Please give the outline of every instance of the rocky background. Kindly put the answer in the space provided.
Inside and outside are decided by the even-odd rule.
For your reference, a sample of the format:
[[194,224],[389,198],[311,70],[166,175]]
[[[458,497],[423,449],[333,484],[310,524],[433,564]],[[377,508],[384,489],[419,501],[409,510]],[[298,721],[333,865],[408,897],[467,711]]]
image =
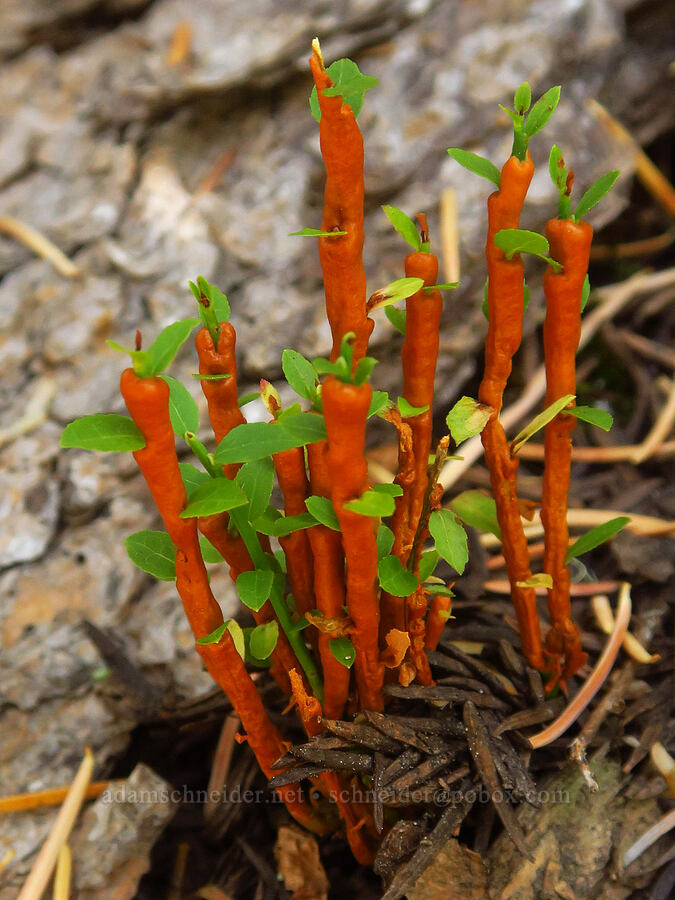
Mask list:
[[[438,401],[445,405],[473,374],[485,324],[480,312],[485,183],[462,170],[444,153],[447,146],[463,146],[500,162],[510,150],[510,122],[496,111],[527,78],[536,97],[553,83],[563,84],[563,99],[544,140],[534,141],[535,174],[523,227],[542,228],[554,198],[544,161],[551,141],[559,142],[585,186],[609,168],[623,169],[618,186],[591,219],[599,227],[621,212],[632,182],[632,154],[602,127],[586,101],[595,97],[644,145],[672,127],[675,112],[668,100],[672,37],[666,4],[620,0],[248,0],[3,0],[0,15],[0,211],[40,230],[74,260],[80,275],[67,279],[8,235],[0,239],[0,795],[62,785],[72,778],[86,743],[93,748],[101,778],[124,751],[138,717],[118,703],[105,677],[100,647],[106,636],[143,678],[137,703],[187,701],[209,690],[172,585],[152,583],[129,562],[121,542],[128,533],[155,525],[154,513],[130,457],[58,450],[59,434],[68,420],[93,412],[123,412],[117,383],[124,360],[104,343],[109,337],[129,346],[138,327],[150,341],[161,327],[194,311],[187,281],[199,273],[228,292],[239,337],[242,390],[279,376],[281,351],[290,344],[311,357],[329,347],[315,243],[287,233],[320,223],[322,173],[317,130],[308,110],[310,40],[318,34],[327,61],[348,54],[382,83],[368,94],[359,120],[366,142],[366,263],[371,291],[402,274],[404,247],[379,209],[382,202],[429,214],[433,238],[438,231],[438,196],[448,187],[456,188],[461,234],[462,287],[447,300]],[[171,813],[169,805],[112,816],[97,804],[78,827],[77,897],[102,896],[92,861],[105,845],[106,884],[127,884],[115,897],[132,896],[136,868]],[[0,817],[0,860],[10,848],[16,855],[0,879],[0,900],[12,898],[56,814],[45,812]],[[398,346],[396,334],[382,316],[374,335],[378,387],[396,390],[397,375],[388,349]],[[214,573],[214,591],[230,614],[237,604],[228,578]],[[173,368],[180,377],[195,370],[188,346]],[[132,777],[157,789],[157,777],[143,768]],[[111,832],[127,835],[114,843],[118,857],[111,857]]]

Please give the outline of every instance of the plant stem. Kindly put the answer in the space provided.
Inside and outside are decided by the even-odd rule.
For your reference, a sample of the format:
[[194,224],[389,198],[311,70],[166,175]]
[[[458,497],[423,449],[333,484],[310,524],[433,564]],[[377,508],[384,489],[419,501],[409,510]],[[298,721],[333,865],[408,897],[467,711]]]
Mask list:
[[208,452],[206,448],[197,438],[192,432],[186,432],[184,438],[188,446],[211,477],[223,477],[222,469],[214,463],[212,455]]
[[[305,644],[300,632],[297,631],[280,589],[275,579],[270,597],[270,601],[280,625],[285,633],[292,648],[306,676],[313,693],[319,702],[323,702],[323,687],[317,667],[311,652]],[[248,506],[230,510],[229,515],[244,542],[253,562],[258,569],[272,570],[272,565],[268,556],[262,548],[257,534],[247,517]]]

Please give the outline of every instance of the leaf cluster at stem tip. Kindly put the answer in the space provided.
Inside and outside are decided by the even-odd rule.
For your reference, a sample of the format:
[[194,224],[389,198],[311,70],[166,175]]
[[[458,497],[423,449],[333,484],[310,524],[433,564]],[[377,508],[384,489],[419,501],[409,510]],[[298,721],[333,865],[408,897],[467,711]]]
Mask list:
[[[326,97],[342,97],[343,103],[351,108],[356,119],[362,107],[365,93],[376,86],[379,82],[378,77],[366,76],[361,73],[357,64],[348,58],[343,58],[335,61],[326,69],[327,73],[333,82],[332,86],[324,89],[322,93]],[[313,86],[309,101],[311,112],[316,121],[320,123],[321,113],[316,86]]]
[[377,361],[372,357],[365,357],[361,359],[355,368],[353,368],[353,356],[355,336],[354,332],[349,332],[344,335],[341,344],[340,354],[334,362],[324,358],[318,358],[312,361],[314,368],[318,374],[331,374],[339,380],[347,384],[361,385],[368,380]]
[[574,179],[573,172],[567,168],[560,148],[554,144],[550,151],[548,164],[550,176],[558,192],[558,217],[562,219],[569,219],[574,222],[578,222],[610,191],[620,174],[619,170],[613,170],[605,174],[595,181],[582,196],[574,211],[571,211],[571,192]]

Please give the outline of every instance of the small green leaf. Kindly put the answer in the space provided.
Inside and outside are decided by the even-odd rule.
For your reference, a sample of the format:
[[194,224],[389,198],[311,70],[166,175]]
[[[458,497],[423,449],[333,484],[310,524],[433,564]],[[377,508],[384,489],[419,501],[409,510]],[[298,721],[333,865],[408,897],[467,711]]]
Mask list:
[[390,306],[385,308],[385,315],[395,329],[405,336],[406,332],[406,310],[400,309]]
[[312,412],[305,412],[283,418],[277,425],[294,441],[294,446],[300,446],[327,439],[324,416]]
[[351,641],[347,638],[342,637],[329,640],[329,649],[336,660],[348,669],[352,666],[355,660],[355,649]]
[[324,230],[308,227],[306,227],[299,231],[291,233],[287,236],[300,236],[323,237],[337,237],[346,235],[347,231],[322,231]]
[[251,635],[255,629],[255,625],[251,627],[246,627],[242,629],[245,643],[245,662],[253,666],[260,668],[269,668],[272,663],[271,659],[262,660],[257,657],[251,652],[250,645],[250,639]]
[[192,491],[200,485],[210,480],[210,476],[205,472],[196,468],[192,463],[179,463],[180,470],[182,479],[186,489],[188,497]]
[[429,409],[428,405],[421,407],[414,407],[401,395],[397,400],[397,405],[400,413],[403,418],[409,418],[417,416],[425,412]]
[[421,236],[416,223],[401,210],[391,205],[385,205],[381,207],[395,229],[408,244],[418,251],[422,248]]
[[520,116],[527,112],[531,104],[531,89],[528,82],[524,82],[516,89],[514,96],[514,109]]
[[299,396],[313,402],[317,392],[317,374],[309,360],[293,349],[285,349],[282,354],[282,369],[288,384]]
[[607,173],[593,183],[589,189],[584,194],[578,204],[574,212],[574,218],[577,222],[588,213],[611,189],[616,181],[620,173],[617,169]]
[[379,581],[382,589],[393,596],[406,597],[414,593],[418,586],[418,579],[413,573],[404,568],[398,556],[389,555],[380,559],[378,563],[378,571]]
[[214,643],[219,643],[226,632],[229,632],[235,647],[241,658],[244,659],[245,655],[245,642],[242,630],[238,623],[233,619],[229,619],[208,635],[197,639],[195,643],[204,645]]
[[480,434],[487,423],[493,411],[492,407],[483,404],[467,396],[463,396],[455,404],[446,417],[446,423],[456,445],[475,435]]
[[321,524],[336,531],[340,531],[339,522],[332,503],[329,498],[317,496],[311,496],[304,502],[309,513]]
[[483,298],[481,306],[485,318],[489,321],[489,278],[486,278],[483,290]]
[[189,318],[171,324],[162,330],[156,339],[146,350],[149,357],[149,369],[145,374],[149,376],[156,376],[163,372],[171,363],[182,345],[187,339],[192,331],[201,321],[197,318]]
[[569,405],[576,397],[572,394],[568,394],[551,404],[543,411],[535,417],[516,435],[511,444],[511,452],[515,455],[523,444],[527,442],[532,436],[551,421]]
[[[450,588],[442,584],[430,583],[424,585],[425,589],[429,594],[446,596],[454,598],[455,594]],[[452,618],[452,616],[448,616],[448,618]]]
[[395,280],[373,293],[368,301],[368,311],[369,313],[377,309],[390,306],[417,293],[424,285],[424,280],[416,277],[406,277]]
[[217,549],[202,535],[199,536],[199,541],[202,557],[205,563],[214,564],[220,563],[224,561],[223,557]]
[[623,517],[617,517],[591,529],[579,538],[568,550],[564,562],[566,565],[573,559],[593,549],[612,538],[620,531],[631,521],[630,517],[621,516]]
[[67,425],[60,438],[60,446],[64,448],[74,448],[112,452],[134,451],[142,449],[145,445],[145,441],[141,432],[131,418],[114,414],[94,414],[77,419]]
[[151,373],[151,357],[147,351],[126,348],[116,341],[111,339],[107,339],[106,344],[116,351],[128,354],[132,361],[134,371],[141,377],[147,377]]
[[270,570],[257,569],[250,571],[244,571],[236,578],[236,588],[242,603],[247,607],[255,612],[259,611],[270,596],[273,587],[274,573]]
[[500,187],[500,171],[492,162],[474,153],[458,148],[448,148],[447,153],[465,168],[491,182],[498,188]]
[[175,568],[176,551],[173,543],[167,533],[162,531],[144,530],[128,536],[124,542],[125,548],[130,559],[138,568],[160,580],[174,581],[176,577]]
[[257,625],[252,631],[250,635],[249,645],[251,653],[254,657],[264,660],[268,658],[272,653],[276,646],[279,634],[279,629],[278,622],[274,619],[265,623]]
[[369,378],[375,366],[378,362],[375,358],[367,356],[359,361],[354,372],[353,383],[358,386],[366,382]]
[[316,372],[320,375],[328,374],[333,375],[341,381],[348,382],[351,377],[351,368],[343,357],[339,356],[334,362],[324,358],[316,358],[312,360],[312,364]]
[[542,129],[551,117],[557,106],[560,98],[561,88],[559,85],[551,88],[542,95],[533,106],[527,117],[523,130],[527,138],[531,138],[535,134]]
[[563,155],[561,150],[558,146],[554,144],[551,149],[548,163],[550,176],[554,184],[559,192],[566,191],[567,169],[564,163]]
[[[232,377],[229,373],[212,374],[192,373],[192,377],[198,380],[203,381],[220,381],[228,379]],[[260,395],[256,392],[254,396],[256,398]],[[240,405],[242,405],[240,401]]]
[[388,526],[381,524],[377,532],[376,538],[378,559],[379,559],[390,554],[394,543],[394,536],[393,532]]
[[501,530],[498,522],[496,506],[494,499],[476,490],[468,490],[459,494],[451,501],[450,506],[459,519],[467,525],[481,531],[493,533],[497,538],[501,539]]
[[246,496],[235,482],[223,477],[212,479],[198,487],[190,494],[186,508],[180,514],[180,518],[192,518],[198,516],[206,516],[228,511],[246,504]]
[[395,507],[394,497],[372,490],[367,490],[358,498],[344,504],[344,509],[366,516],[380,518],[389,516],[393,514]]
[[382,493],[395,498],[403,495],[403,489],[400,485],[393,483],[381,483],[373,485],[372,490],[378,493]]
[[387,408],[390,402],[388,394],[383,391],[373,391],[371,400],[367,416],[369,418],[374,415],[378,415],[386,408]]
[[583,312],[587,304],[590,295],[591,289],[588,273],[585,277],[583,285],[582,290],[581,304],[580,311]]
[[438,563],[440,556],[438,552],[434,550],[424,553],[421,557],[419,567],[419,580],[424,583],[433,573]]
[[229,321],[231,310],[227,296],[215,286],[206,281],[201,275],[197,279],[197,284],[198,288],[209,301],[216,319],[219,323]]
[[252,523],[257,531],[270,536],[275,536],[275,531],[278,521],[283,518],[281,512],[272,506],[268,506],[262,515]]
[[254,422],[236,426],[224,437],[218,446],[215,456],[215,462],[222,465],[231,463],[251,461],[261,459],[270,455],[299,446],[298,442],[284,429],[275,423],[261,422]]
[[254,521],[263,515],[269,504],[274,482],[274,467],[271,458],[266,457],[262,459],[251,461],[242,465],[235,477],[235,483],[241,488],[249,502],[248,519]]
[[273,527],[273,536],[278,538],[286,536],[297,531],[315,526],[317,523],[316,519],[309,513],[305,513],[292,516],[283,516],[276,520]]
[[578,406],[570,409],[568,412],[581,420],[597,426],[606,431],[610,430],[613,424],[613,418],[611,414],[604,410],[587,406]]
[[175,434],[181,437],[187,432],[196,433],[199,428],[199,412],[197,404],[187,389],[181,382],[170,376],[162,376],[169,386],[169,411],[172,427]]
[[[333,87],[324,89],[324,96],[342,96],[343,102],[351,108],[356,118],[362,107],[364,95],[366,91],[376,86],[378,79],[370,76],[363,76],[356,63],[346,57],[333,62],[327,69],[327,73],[333,82]],[[312,114],[318,123],[321,118],[321,114],[316,87],[313,87],[309,101]]]
[[443,509],[432,512],[429,522],[429,530],[435,542],[435,547],[445,561],[461,575],[468,560],[467,535],[463,528],[459,523],[454,513],[448,509]]
[[517,253],[528,253],[539,256],[549,253],[549,243],[545,237],[535,232],[519,229],[504,229],[497,232],[494,238],[495,245],[504,252],[506,258],[510,260]]

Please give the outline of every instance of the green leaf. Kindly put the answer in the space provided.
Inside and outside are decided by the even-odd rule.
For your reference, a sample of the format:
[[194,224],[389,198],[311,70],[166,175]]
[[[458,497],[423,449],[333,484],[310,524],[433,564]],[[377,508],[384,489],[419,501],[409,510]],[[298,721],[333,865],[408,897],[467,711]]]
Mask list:
[[420,233],[416,223],[401,210],[391,205],[384,205],[382,208],[385,214],[395,229],[405,241],[417,251],[421,250],[422,246]]
[[475,435],[480,434],[487,423],[493,411],[491,407],[481,403],[468,396],[462,396],[455,404],[446,417],[446,423],[456,445]]
[[[198,380],[203,381],[220,381],[228,379],[232,377],[229,373],[212,374],[192,373],[192,377]],[[260,395],[257,391],[254,396],[256,398]],[[239,405],[242,405],[240,401]]]
[[387,392],[381,391],[373,391],[371,400],[367,416],[369,418],[374,415],[378,415],[389,405],[390,401]]
[[524,82],[516,89],[514,96],[514,109],[519,115],[523,115],[530,108],[531,102],[531,89],[528,82]]
[[607,173],[593,183],[589,189],[584,194],[578,204],[574,212],[574,218],[577,222],[590,211],[611,189],[616,181],[620,173],[617,169]]
[[403,495],[403,489],[400,485],[393,483],[381,483],[373,485],[372,490],[379,493],[385,494],[391,497],[398,497]]
[[247,393],[240,397],[238,401],[238,405],[240,408],[255,400],[259,399],[260,397],[259,391],[253,391]]
[[223,477],[212,479],[199,486],[190,494],[186,508],[180,514],[180,518],[190,518],[198,516],[207,516],[227,511],[245,505],[247,501],[245,495],[235,482]]
[[128,354],[131,358],[134,370],[139,376],[144,377],[151,373],[151,358],[147,351],[131,349],[125,347],[115,340],[107,339],[106,344],[116,351]]
[[590,423],[606,431],[610,430],[613,424],[613,418],[611,414],[604,410],[587,406],[577,406],[567,411],[572,415],[583,421]]
[[567,169],[564,163],[563,155],[561,150],[558,146],[554,144],[550,151],[548,164],[550,177],[559,192],[566,191]]
[[398,556],[389,555],[380,559],[378,563],[378,570],[379,582],[383,590],[394,596],[406,597],[414,593],[418,586],[418,579],[413,573],[404,568]]
[[214,564],[220,563],[224,561],[223,557],[210,541],[202,535],[199,536],[199,541],[202,557],[205,563]]
[[[327,69],[327,73],[333,82],[333,87],[324,89],[324,96],[342,96],[343,103],[351,107],[355,117],[357,117],[362,107],[364,95],[366,91],[376,86],[379,80],[373,77],[362,75],[356,63],[346,57],[333,62]],[[321,114],[316,87],[313,87],[309,101],[312,114],[316,121],[320,122]]]
[[424,280],[416,277],[406,277],[395,280],[373,293],[368,301],[368,311],[369,313],[377,309],[390,306],[417,293],[424,285]]
[[527,579],[523,581],[517,581],[516,586],[524,588],[531,588],[544,587],[550,590],[553,588],[553,579],[551,575],[547,573],[538,573],[532,575]]
[[593,549],[612,538],[620,531],[631,521],[630,517],[623,516],[617,517],[591,529],[583,535],[568,549],[564,562],[566,565],[571,560]]
[[204,483],[211,480],[210,476],[205,472],[196,468],[192,463],[179,463],[180,470],[182,479],[186,489],[186,492],[189,496],[195,488]]
[[447,153],[465,168],[491,182],[498,188],[500,187],[500,171],[492,162],[474,153],[458,148],[448,148]]
[[504,252],[507,259],[511,259],[517,253],[529,253],[539,256],[549,253],[549,243],[545,237],[535,232],[519,229],[504,229],[497,232],[494,238],[495,245]]
[[256,569],[251,571],[243,571],[236,579],[237,592],[244,605],[255,612],[259,611],[271,595],[275,573],[271,570]]
[[156,376],[163,372],[172,362],[181,346],[187,339],[193,330],[201,321],[197,318],[189,318],[171,324],[162,330],[156,339],[146,350],[149,358],[148,371],[142,373],[147,376]]
[[551,88],[542,95],[533,106],[527,117],[523,130],[528,139],[542,129],[551,117],[557,106],[560,98],[561,88],[559,85]]
[[176,577],[175,567],[176,549],[168,534],[162,531],[143,530],[127,537],[124,544],[127,553],[132,562],[143,571],[161,580],[174,581]]
[[225,436],[218,446],[215,456],[216,463],[223,465],[225,464],[257,460],[300,445],[285,429],[274,423],[260,422],[254,422],[236,426]]
[[395,329],[405,336],[406,332],[406,311],[402,309],[398,309],[390,306],[385,308],[385,315]]
[[340,531],[339,522],[331,500],[328,498],[317,496],[311,496],[304,502],[309,513],[321,524],[336,531]]
[[388,526],[381,524],[377,532],[376,538],[378,559],[379,559],[390,554],[394,543],[394,536],[393,532]]
[[498,522],[496,506],[494,499],[476,490],[468,490],[459,494],[451,501],[450,506],[459,519],[467,525],[481,531],[493,533],[497,538],[501,539],[501,530]]
[[425,286],[423,289],[424,293],[429,293],[435,290],[451,290],[456,288],[462,283],[459,281],[455,282],[449,283],[438,283],[433,285]]
[[288,384],[299,396],[313,402],[317,393],[317,374],[313,366],[306,358],[296,351],[291,349],[285,349],[282,354],[282,369]]
[[250,635],[249,645],[251,654],[256,658],[264,660],[268,658],[272,653],[276,646],[279,634],[279,629],[278,622],[274,619],[265,623],[257,625],[252,631]]
[[348,669],[352,666],[355,660],[355,649],[352,643],[348,638],[341,637],[329,640],[329,649],[336,660]]
[[169,386],[169,411],[171,423],[174,433],[181,437],[187,432],[196,433],[199,428],[199,412],[197,404],[187,389],[181,382],[170,376],[162,376]]
[[249,502],[248,519],[254,521],[263,515],[269,504],[274,482],[274,466],[270,457],[248,462],[240,468],[235,477],[235,482],[242,490]]
[[438,552],[434,550],[424,553],[421,557],[419,567],[419,580],[424,583],[433,573],[438,563],[440,556]]
[[270,536],[275,536],[275,531],[278,521],[283,518],[281,512],[272,506],[268,506],[262,515],[252,523],[257,531]]
[[389,516],[393,514],[395,507],[394,497],[372,490],[367,490],[358,498],[344,504],[344,509],[366,516],[370,516],[380,518]]
[[284,537],[294,532],[315,526],[317,523],[313,516],[309,513],[305,513],[292,516],[283,516],[276,520],[274,524],[272,533],[275,538]]
[[588,273],[585,277],[583,285],[582,290],[581,304],[580,311],[583,312],[587,304],[590,295],[591,289]]
[[241,658],[244,659],[245,655],[245,642],[242,630],[238,623],[233,619],[229,619],[208,635],[197,639],[195,643],[204,645],[214,643],[219,643],[226,632],[229,632],[235,647]]
[[428,405],[421,407],[414,407],[401,395],[397,400],[397,405],[400,413],[403,418],[409,418],[417,416],[425,412],[429,409]]
[[442,584],[430,583],[424,585],[425,589],[429,594],[446,596],[454,598],[455,594],[450,588]]
[[300,446],[327,439],[324,417],[314,412],[306,412],[286,417],[279,421],[278,425],[294,442],[294,446]]
[[253,666],[260,668],[269,668],[272,663],[271,659],[262,660],[257,657],[251,652],[250,645],[250,637],[256,626],[242,628],[245,644],[245,662]]
[[347,231],[322,231],[324,230],[309,227],[305,227],[299,231],[291,233],[287,236],[300,236],[323,237],[335,237],[347,235]]
[[550,422],[572,402],[576,396],[572,394],[568,394],[551,404],[543,411],[535,417],[516,435],[511,444],[511,450],[512,454],[516,454],[522,445],[528,441],[534,434]]
[[312,364],[316,371],[319,375],[328,374],[332,374],[340,380],[347,382],[351,379],[351,368],[343,357],[339,356],[334,362],[324,358],[316,358],[312,360]]
[[199,289],[209,301],[216,319],[219,323],[229,321],[231,310],[227,296],[215,286],[206,281],[201,275],[197,279],[197,285]]
[[429,530],[435,542],[435,547],[445,561],[461,575],[468,560],[467,535],[454,513],[448,509],[443,509],[432,512],[429,522]]
[[145,445],[145,441],[141,432],[131,418],[114,414],[94,414],[77,419],[67,425],[60,438],[60,446],[64,448],[75,448],[111,452],[134,451],[142,449]]
[[378,362],[375,358],[367,356],[359,361],[354,372],[353,383],[358,386],[362,384],[368,380],[375,366]]

